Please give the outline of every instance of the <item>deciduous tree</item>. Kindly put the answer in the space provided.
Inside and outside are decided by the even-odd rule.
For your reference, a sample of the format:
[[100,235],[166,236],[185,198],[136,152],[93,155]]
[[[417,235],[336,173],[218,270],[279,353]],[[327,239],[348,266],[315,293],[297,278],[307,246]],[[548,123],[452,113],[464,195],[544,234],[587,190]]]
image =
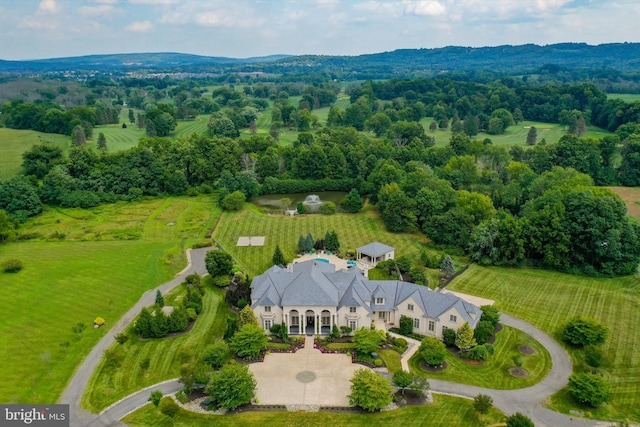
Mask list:
[[389,405],[392,401],[392,397],[393,389],[388,380],[368,369],[361,368],[356,371],[351,381],[351,394],[348,396],[350,405],[357,406],[371,412],[379,410]]
[[240,406],[251,402],[255,395],[255,391],[257,383],[247,365],[241,365],[236,363],[232,363],[223,366],[218,373],[214,374],[212,377],[210,386],[206,389],[216,407],[227,409],[234,409]]

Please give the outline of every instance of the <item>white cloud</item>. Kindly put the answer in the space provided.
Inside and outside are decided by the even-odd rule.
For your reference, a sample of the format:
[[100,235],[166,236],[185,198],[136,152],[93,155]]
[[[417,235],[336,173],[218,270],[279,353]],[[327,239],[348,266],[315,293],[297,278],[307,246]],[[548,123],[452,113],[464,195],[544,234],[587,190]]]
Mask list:
[[81,15],[85,16],[107,16],[112,14],[114,10],[113,6],[108,4],[104,4],[97,6],[84,6],[80,8]]
[[38,8],[38,12],[41,13],[56,13],[58,10],[58,6],[56,2],[56,0],[42,0],[39,5]]
[[412,1],[406,2],[405,12],[410,15],[427,16],[440,16],[445,14],[446,12],[445,6],[436,0],[421,0],[419,1]]
[[153,27],[152,23],[149,21],[135,21],[137,22],[133,22],[126,27],[126,30],[132,32],[149,32]]
[[89,0],[93,3],[106,4],[117,4],[119,0]]
[[160,5],[179,4],[181,0],[128,0],[128,2],[132,4],[151,5]]

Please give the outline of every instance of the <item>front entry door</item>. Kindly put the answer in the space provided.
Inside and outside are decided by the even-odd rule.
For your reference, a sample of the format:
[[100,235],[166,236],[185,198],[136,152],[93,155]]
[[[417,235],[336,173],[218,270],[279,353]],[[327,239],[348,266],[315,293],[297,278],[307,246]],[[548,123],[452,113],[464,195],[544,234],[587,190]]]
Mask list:
[[386,312],[378,312],[378,316],[379,320],[387,321],[386,320]]

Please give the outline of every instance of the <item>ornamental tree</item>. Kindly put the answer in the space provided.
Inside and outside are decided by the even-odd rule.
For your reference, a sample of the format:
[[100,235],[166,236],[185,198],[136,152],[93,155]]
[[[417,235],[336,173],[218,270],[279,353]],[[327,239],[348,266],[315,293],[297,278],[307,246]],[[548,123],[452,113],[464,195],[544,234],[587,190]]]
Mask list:
[[474,337],[474,333],[473,329],[469,325],[467,321],[457,330],[457,334],[455,344],[460,350],[465,352],[477,345],[477,343]]
[[205,258],[205,266],[207,270],[212,277],[224,276],[225,275],[230,275],[233,267],[232,259],[231,255],[228,254],[223,251],[219,250],[214,250],[207,252]]
[[207,348],[203,357],[203,361],[215,369],[220,369],[228,359],[230,354],[230,349],[225,341],[221,340],[212,345]]
[[577,315],[570,319],[565,325],[563,329],[562,336],[563,340],[577,346],[594,345],[599,345],[605,342],[609,331],[607,327],[599,323],[594,319]]
[[404,394],[405,389],[411,385],[413,381],[413,375],[408,372],[403,370],[399,370],[394,373],[392,378],[393,382],[396,386],[402,390],[402,394]]
[[386,336],[384,330],[379,330],[368,328],[360,328],[355,332],[354,337],[354,342],[356,350],[360,353],[369,354],[377,350],[380,345],[386,340]]
[[441,342],[438,338],[432,337],[428,337],[423,339],[420,346],[418,351],[420,355],[428,365],[433,366],[441,365],[444,362],[447,350],[443,342]]
[[474,398],[473,405],[475,410],[482,415],[486,415],[492,407],[493,401],[491,397],[483,394],[479,394]]
[[362,368],[357,370],[351,380],[351,394],[348,396],[350,405],[357,406],[371,412],[379,410],[389,405],[392,401],[393,389],[390,384],[389,381],[368,369]]
[[255,391],[257,383],[247,365],[241,365],[236,363],[232,363],[223,366],[218,373],[213,375],[210,386],[206,390],[211,397],[212,402],[219,408],[234,409],[242,405],[249,403],[255,396]]
[[507,416],[506,425],[508,427],[535,427],[534,423],[526,416],[519,412],[516,413],[508,417]]
[[250,324],[245,324],[233,336],[230,341],[230,345],[233,351],[240,357],[254,359],[258,357],[260,353],[266,346],[267,338],[262,329],[256,325]]
[[575,374],[569,377],[569,390],[573,397],[581,403],[590,405],[596,407],[608,400],[610,396],[610,391],[608,382],[600,375],[589,373],[582,373],[578,374]]
[[413,319],[407,316],[402,315],[399,322],[399,328],[400,334],[405,335],[407,335],[413,332]]

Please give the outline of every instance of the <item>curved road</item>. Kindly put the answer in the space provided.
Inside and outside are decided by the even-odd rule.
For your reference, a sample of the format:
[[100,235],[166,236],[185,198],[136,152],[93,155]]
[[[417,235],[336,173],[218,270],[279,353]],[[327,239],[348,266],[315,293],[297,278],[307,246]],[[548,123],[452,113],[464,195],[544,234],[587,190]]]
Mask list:
[[60,399],[60,403],[68,403],[70,407],[70,425],[74,427],[79,426],[104,426],[121,425],[116,418],[103,417],[89,412],[81,408],[81,402],[82,396],[94,371],[102,358],[103,352],[115,342],[115,336],[122,332],[135,318],[143,307],[154,305],[157,290],[166,293],[183,282],[185,277],[194,273],[201,275],[207,274],[204,262],[205,254],[213,248],[209,247],[190,250],[186,253],[190,264],[172,280],[154,289],[146,291],[135,305],[126,313],[120,319],[94,347],[77,370],[67,386]]
[[[540,382],[530,387],[513,390],[496,390],[432,379],[429,379],[432,391],[472,398],[481,393],[492,397],[494,406],[509,415],[518,412],[525,414],[538,426],[555,427],[603,427],[611,424],[607,422],[572,417],[549,410],[543,406],[543,402],[566,385],[572,372],[572,365],[568,355],[561,346],[548,335],[527,322],[506,314],[501,314],[501,323],[524,331],[543,345],[549,352],[552,359],[552,368],[549,374]],[[82,409],[80,404],[82,396],[91,376],[101,359],[103,352],[115,341],[114,336],[123,331],[135,317],[143,307],[154,305],[156,288],[165,293],[182,283],[187,275],[197,273],[201,275],[206,274],[204,258],[209,248],[191,250],[189,266],[173,280],[143,294],[140,299],[97,344],[83,362],[71,380],[61,398],[61,403],[70,403],[71,426],[97,426],[102,427],[123,425],[118,420],[146,403],[151,390],[159,390],[168,395],[178,391],[183,387],[176,378],[146,388],[124,398],[104,410],[99,414],[94,414]],[[419,345],[418,341],[407,338],[414,345],[402,358],[403,367]]]

